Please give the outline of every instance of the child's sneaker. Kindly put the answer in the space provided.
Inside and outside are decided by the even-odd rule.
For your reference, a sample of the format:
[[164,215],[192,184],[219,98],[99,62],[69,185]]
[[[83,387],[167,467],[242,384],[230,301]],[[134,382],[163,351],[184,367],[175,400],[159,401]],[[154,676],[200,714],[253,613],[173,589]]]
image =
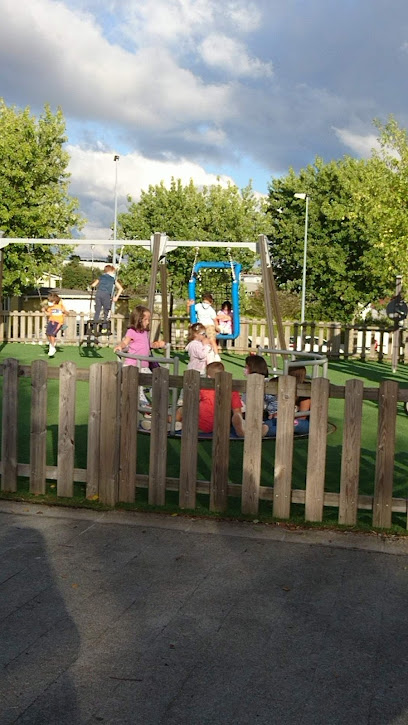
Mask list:
[[56,347],[50,345],[48,355],[49,357],[53,357],[54,356],[56,351]]
[[147,430],[145,431],[151,430],[152,422],[151,420],[145,419],[141,421],[140,426],[143,430]]
[[175,431],[181,431],[182,429],[182,423],[178,421],[175,424]]

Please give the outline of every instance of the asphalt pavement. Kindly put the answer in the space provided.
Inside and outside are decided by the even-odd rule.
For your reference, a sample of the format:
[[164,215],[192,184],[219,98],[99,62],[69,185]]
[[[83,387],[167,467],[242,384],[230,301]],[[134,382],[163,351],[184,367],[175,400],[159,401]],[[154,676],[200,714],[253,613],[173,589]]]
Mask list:
[[325,531],[288,530],[279,526],[196,519],[188,517],[127,512],[100,512],[0,501],[0,724],[76,725],[101,723],[147,725],[352,725],[408,725],[408,539]]

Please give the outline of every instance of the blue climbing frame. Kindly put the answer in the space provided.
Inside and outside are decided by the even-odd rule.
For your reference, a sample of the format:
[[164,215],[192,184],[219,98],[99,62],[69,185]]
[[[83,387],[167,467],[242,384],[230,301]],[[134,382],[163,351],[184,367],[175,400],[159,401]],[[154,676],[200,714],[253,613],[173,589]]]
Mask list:
[[[236,339],[240,333],[239,289],[240,276],[242,265],[236,262],[228,262],[198,262],[194,265],[192,274],[188,286],[188,297],[196,303],[196,291],[197,275],[200,269],[204,268],[223,269],[233,269],[233,278],[231,286],[231,303],[233,314],[232,334],[217,334],[217,339]],[[192,325],[197,322],[197,317],[194,304],[190,306],[190,321]]]

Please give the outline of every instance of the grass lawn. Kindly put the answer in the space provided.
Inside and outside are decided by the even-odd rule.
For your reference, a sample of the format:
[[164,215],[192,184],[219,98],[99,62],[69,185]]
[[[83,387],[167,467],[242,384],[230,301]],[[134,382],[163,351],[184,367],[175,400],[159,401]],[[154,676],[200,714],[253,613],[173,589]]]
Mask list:
[[[44,359],[52,366],[57,366],[65,360],[74,361],[80,368],[85,368],[96,362],[117,360],[111,348],[61,347],[54,358],[49,359],[44,345],[4,344],[0,352],[0,361],[13,356],[22,364],[29,365],[33,360]],[[408,387],[408,367],[400,366],[396,374],[392,374],[390,363],[364,362],[356,360],[331,362],[329,366],[329,377],[332,383],[342,385],[350,377],[362,379],[366,387],[377,387],[382,379],[395,379],[404,387]],[[360,482],[360,493],[371,495],[373,491],[375,467],[378,408],[375,402],[365,401],[363,405],[363,416]],[[328,420],[336,426],[336,430],[328,436],[325,489],[329,491],[339,491],[344,401],[331,399]],[[408,417],[399,403],[397,423],[396,448],[394,480],[394,496],[408,498]],[[86,468],[87,423],[88,415],[88,383],[78,381],[76,405],[75,467]],[[19,462],[29,462],[30,407],[31,388],[29,379],[21,379],[19,385]],[[58,380],[48,380],[48,410],[47,465],[56,465],[57,456],[58,396]],[[295,439],[293,478],[293,488],[304,488],[305,484],[308,443],[308,439]],[[273,465],[275,444],[273,440],[266,440],[263,445],[262,466],[262,485],[273,485]],[[235,483],[241,483],[243,446],[242,441],[233,441],[231,445],[234,453],[230,457],[230,480]],[[211,468],[211,441],[204,441],[199,443],[198,464],[199,478],[209,480]],[[243,379],[243,373],[245,356],[223,353],[222,357],[226,370],[232,373],[234,378]],[[168,439],[168,475],[177,477],[179,473],[179,440]],[[138,472],[147,474],[149,458],[149,436],[139,435]],[[180,373],[184,371],[188,361],[186,354],[180,353]],[[394,514],[394,520],[405,528],[406,524],[398,514]],[[362,519],[370,520],[372,514],[361,512]],[[170,491],[168,495],[169,505],[176,498]],[[261,504],[268,507],[270,518],[270,504]],[[208,503],[203,503],[208,513]],[[333,511],[333,516],[337,517],[337,511]]]

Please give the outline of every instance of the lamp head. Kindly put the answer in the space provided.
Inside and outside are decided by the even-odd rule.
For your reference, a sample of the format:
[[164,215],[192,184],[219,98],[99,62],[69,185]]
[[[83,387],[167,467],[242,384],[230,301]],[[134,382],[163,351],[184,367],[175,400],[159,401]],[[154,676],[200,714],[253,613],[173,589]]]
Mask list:
[[296,198],[305,200],[307,198],[307,194],[305,193],[294,193],[294,197]]
[[119,160],[119,155],[114,155],[114,159],[113,159],[115,162]]

